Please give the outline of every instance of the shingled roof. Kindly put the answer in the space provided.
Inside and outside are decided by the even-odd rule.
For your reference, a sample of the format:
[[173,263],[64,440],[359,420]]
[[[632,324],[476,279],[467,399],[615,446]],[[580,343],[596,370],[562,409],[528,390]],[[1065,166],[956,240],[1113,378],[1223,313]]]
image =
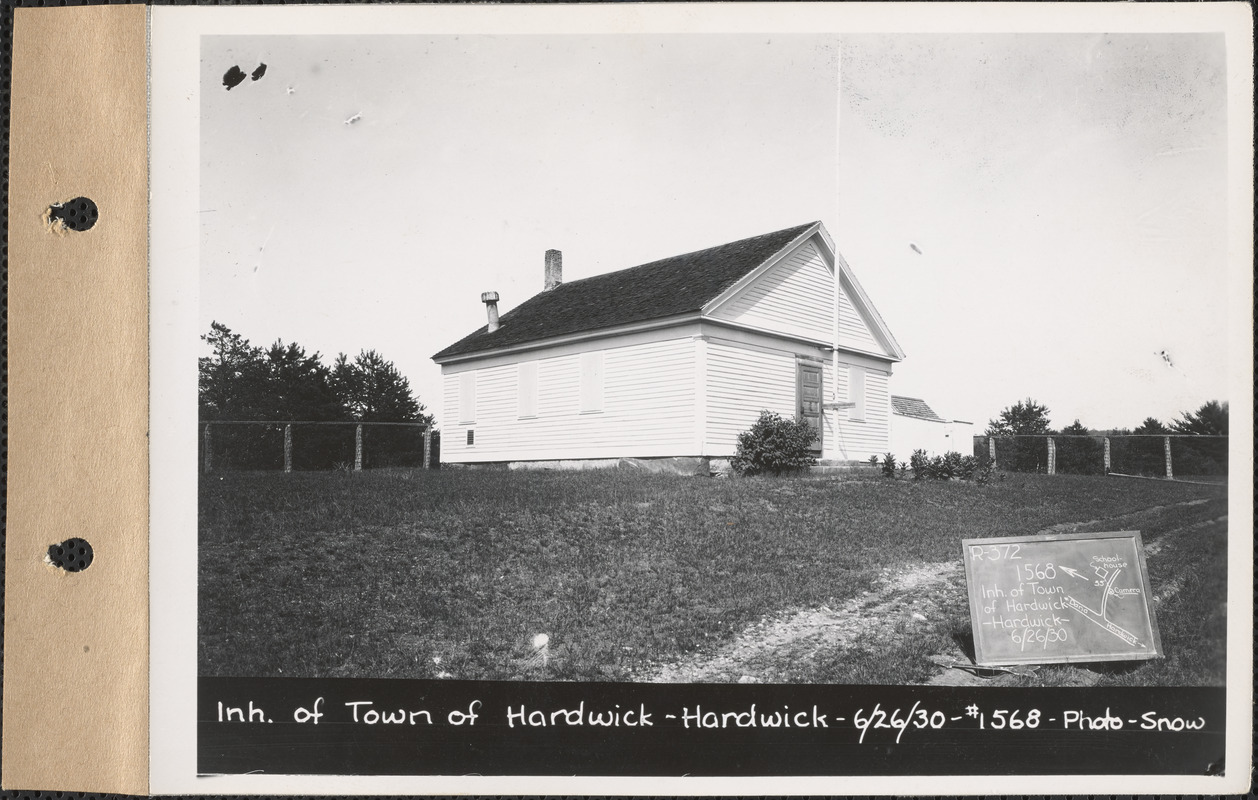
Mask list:
[[899,415],[931,421],[944,422],[948,421],[940,417],[921,399],[891,395],[892,413]]
[[666,318],[698,310],[818,223],[814,222],[593,277],[564,283],[537,295],[502,316],[499,329],[488,333],[486,325],[432,356],[437,361],[541,340]]

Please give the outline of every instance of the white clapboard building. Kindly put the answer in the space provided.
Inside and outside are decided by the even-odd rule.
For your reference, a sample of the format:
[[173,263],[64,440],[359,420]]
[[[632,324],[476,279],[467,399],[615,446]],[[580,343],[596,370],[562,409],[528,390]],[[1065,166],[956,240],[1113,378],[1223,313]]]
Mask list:
[[[890,448],[891,401],[888,385],[893,366],[904,354],[820,222],[815,222],[572,282],[562,282],[560,252],[546,252],[543,291],[499,318],[496,292],[483,294],[490,323],[433,355],[444,375],[442,460],[454,463],[533,462],[596,462],[620,458],[729,457],[735,453],[738,434],[754,424],[762,409],[808,420],[819,430],[818,456],[833,461],[863,461]],[[835,291],[836,264],[842,277]]]
[[923,399],[892,395],[891,400],[892,413],[891,450],[898,460],[907,462],[914,451],[920,449],[930,456],[941,455],[954,450],[964,456],[973,454],[973,426],[970,422],[945,418],[936,413]]

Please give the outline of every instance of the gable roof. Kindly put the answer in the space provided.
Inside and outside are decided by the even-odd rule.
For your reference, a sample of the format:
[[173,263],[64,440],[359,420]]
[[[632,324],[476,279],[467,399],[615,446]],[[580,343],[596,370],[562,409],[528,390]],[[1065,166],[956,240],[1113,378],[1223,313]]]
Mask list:
[[564,283],[536,295],[500,317],[500,327],[491,333],[485,326],[433,355],[436,361],[562,336],[699,312],[706,304],[806,233],[821,225],[814,222],[597,276]]
[[943,422],[948,421],[938,416],[922,399],[891,395],[892,413],[902,416],[911,417],[930,421]]

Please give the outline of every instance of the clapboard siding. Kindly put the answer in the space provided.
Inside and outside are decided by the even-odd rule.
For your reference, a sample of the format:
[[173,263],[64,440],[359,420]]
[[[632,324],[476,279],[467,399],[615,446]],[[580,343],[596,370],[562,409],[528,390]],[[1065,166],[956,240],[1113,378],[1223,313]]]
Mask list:
[[795,416],[795,356],[793,352],[761,349],[713,339],[708,342],[707,391],[707,451],[709,455],[728,456],[733,454],[737,445],[737,435],[751,427],[762,410],[774,411],[789,419]]
[[441,418],[450,422],[445,426],[445,430],[453,430],[460,418],[460,388],[461,374],[443,373],[443,412]]
[[747,289],[713,312],[714,317],[762,329],[826,341],[833,340],[832,281],[831,272],[813,243],[809,240],[753,282]]
[[[873,335],[869,324],[857,311],[851,301],[846,287],[841,287],[839,302],[840,309],[839,322],[839,342],[840,346],[881,354],[886,352]],[[831,332],[829,339],[833,336]]]
[[[450,462],[477,462],[691,455],[730,456],[736,449],[738,434],[748,429],[765,409],[793,419],[796,411],[795,382],[798,356],[816,357],[821,351],[755,334],[755,344],[712,337],[706,342],[707,368],[695,370],[696,342],[690,337],[605,350],[604,411],[595,413],[579,413],[580,354],[576,352],[538,360],[538,417],[518,419],[517,364],[505,363],[476,371],[477,401],[475,424],[448,426],[442,454]],[[865,358],[859,365],[866,373],[866,420],[850,420],[850,410],[826,410],[823,421],[823,458],[861,461],[891,449],[889,374],[872,366],[876,362]],[[840,362],[837,376],[829,359],[823,368],[823,397],[847,400],[850,363]],[[458,420],[460,373],[445,376],[444,399],[446,419]],[[704,443],[701,450],[696,438],[696,378],[706,374]],[[476,444],[466,447],[466,429],[475,429]]]
[[[518,418],[518,367],[512,362],[477,370],[477,410],[475,425],[456,425],[443,443],[443,457],[450,462],[479,462],[696,455],[694,338],[683,338],[604,349],[604,395],[602,412],[579,412],[581,353],[572,351],[553,358],[538,357],[538,412],[536,418]],[[457,419],[459,375],[447,374],[445,384],[447,419]],[[475,446],[466,446],[466,429],[475,429]]]
[[[826,415],[827,433],[831,446],[826,448],[826,457],[844,460],[867,460],[870,455],[882,455],[890,449],[890,413],[889,373],[862,366],[865,370],[866,412],[864,422],[850,419],[852,413],[846,409]],[[851,399],[848,393],[849,371],[853,365],[840,362],[837,378],[837,395],[843,399]]]

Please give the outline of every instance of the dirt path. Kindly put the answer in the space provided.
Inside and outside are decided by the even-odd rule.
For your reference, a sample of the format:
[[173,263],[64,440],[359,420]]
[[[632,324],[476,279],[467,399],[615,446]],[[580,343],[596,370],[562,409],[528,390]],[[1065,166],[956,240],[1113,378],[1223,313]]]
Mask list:
[[772,682],[783,677],[775,665],[804,663],[827,645],[851,641],[880,627],[899,621],[924,626],[942,615],[941,606],[964,578],[960,564],[955,562],[911,564],[895,571],[886,571],[877,587],[835,609],[827,607],[804,609],[764,618],[745,629],[736,640],[710,655],[689,657],[675,663],[661,665],[633,679],[648,682]]
[[[818,653],[855,641],[878,630],[904,631],[937,629],[946,615],[965,608],[965,574],[959,561],[930,563],[912,563],[884,571],[873,589],[837,608],[823,606],[767,616],[745,628],[735,640],[713,653],[689,656],[672,663],[659,664],[632,677],[634,681],[667,683],[710,682],[766,683],[784,680],[782,666],[814,662]],[[1014,674],[974,670],[972,657],[956,643],[950,649],[929,657],[939,668],[925,683],[933,685],[999,685],[1014,681]],[[1170,507],[1156,506],[1108,519],[1055,525],[1039,534],[1078,532],[1103,522],[1106,530],[1123,529]],[[1173,538],[1204,526],[1227,523],[1225,517],[1197,522],[1165,533],[1145,548],[1146,557],[1155,558]],[[1089,685],[1099,679],[1099,672],[1076,668],[1069,682],[1078,685]],[[1158,604],[1178,592],[1180,587],[1173,583],[1161,587],[1154,599]],[[1202,505],[1209,500],[1195,500],[1172,504],[1178,507]]]

